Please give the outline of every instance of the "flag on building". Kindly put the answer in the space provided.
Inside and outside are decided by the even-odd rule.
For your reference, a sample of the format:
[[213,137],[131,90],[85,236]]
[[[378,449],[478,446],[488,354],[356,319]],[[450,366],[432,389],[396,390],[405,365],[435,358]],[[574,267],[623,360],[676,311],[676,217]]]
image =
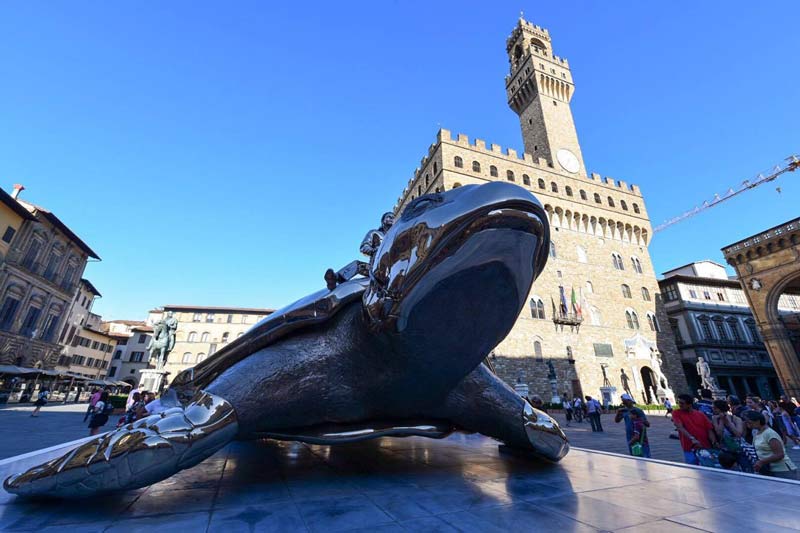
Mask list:
[[564,287],[559,285],[560,299],[560,309],[562,317],[568,315],[568,307],[566,299]]
[[578,317],[582,317],[582,310],[575,293],[574,286],[571,289],[571,301],[573,312]]

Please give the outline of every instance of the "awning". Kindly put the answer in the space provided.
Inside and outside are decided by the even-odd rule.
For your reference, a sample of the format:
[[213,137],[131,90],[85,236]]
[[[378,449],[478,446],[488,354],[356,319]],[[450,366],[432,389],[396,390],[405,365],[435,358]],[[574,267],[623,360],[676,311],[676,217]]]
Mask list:
[[39,369],[20,367],[13,365],[0,365],[0,374],[13,374],[17,375],[36,374],[42,371]]

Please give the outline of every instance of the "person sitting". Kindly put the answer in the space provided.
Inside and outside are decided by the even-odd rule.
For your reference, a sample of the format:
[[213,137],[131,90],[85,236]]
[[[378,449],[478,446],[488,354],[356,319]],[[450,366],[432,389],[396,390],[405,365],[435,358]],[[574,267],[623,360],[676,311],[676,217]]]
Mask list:
[[754,411],[748,411],[745,415],[747,427],[753,431],[753,442],[759,459],[754,466],[754,470],[760,474],[775,477],[794,480],[798,480],[798,469],[786,454],[783,442],[779,434],[767,425],[766,417],[762,413]]
[[718,440],[712,424],[705,414],[693,408],[694,398],[688,394],[682,394],[677,396],[678,410],[673,411],[673,422],[678,432],[686,464],[698,465],[700,461],[697,455],[698,451],[711,448]]

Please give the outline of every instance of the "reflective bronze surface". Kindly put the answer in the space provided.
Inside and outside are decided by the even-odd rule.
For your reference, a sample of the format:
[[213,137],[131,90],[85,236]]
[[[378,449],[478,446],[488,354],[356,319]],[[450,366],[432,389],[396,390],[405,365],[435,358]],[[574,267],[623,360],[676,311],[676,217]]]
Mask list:
[[[440,194],[422,196],[411,203],[388,230],[374,254],[368,278],[348,280],[331,290],[319,291],[271,315],[214,356],[177,376],[169,390],[176,404],[160,422],[170,438],[154,430],[155,422],[138,422],[78,449],[74,454],[7,481],[8,490],[19,493],[46,493],[53,489],[65,496],[62,486],[80,486],[72,495],[85,495],[97,491],[137,487],[165,477],[203,458],[230,439],[267,437],[331,444],[384,436],[424,435],[438,438],[455,429],[479,432],[546,459],[557,461],[569,451],[566,439],[554,421],[531,407],[481,362],[508,333],[528,300],[532,283],[546,264],[550,233],[543,208],[529,192],[511,184],[495,182],[480,186],[465,186]],[[110,450],[98,463],[98,450]]]

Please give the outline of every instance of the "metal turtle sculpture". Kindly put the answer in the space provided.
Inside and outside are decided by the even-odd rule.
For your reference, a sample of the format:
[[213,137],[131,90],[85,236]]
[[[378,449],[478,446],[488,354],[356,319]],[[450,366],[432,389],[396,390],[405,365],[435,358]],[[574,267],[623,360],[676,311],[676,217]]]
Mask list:
[[528,191],[511,184],[495,182],[422,196],[411,202],[388,232],[374,256],[368,278],[354,279],[311,295],[267,317],[214,356],[175,377],[161,402],[173,407],[88,441],[58,458],[4,480],[5,490],[21,495],[46,495],[72,498],[147,486],[203,461],[235,438],[271,438],[329,445],[385,436],[421,435],[438,439],[458,430],[482,433],[544,460],[559,461],[569,450],[567,439],[553,418],[529,405],[481,362],[511,329],[528,298],[532,283],[546,264],[549,248],[549,226],[542,206]]

